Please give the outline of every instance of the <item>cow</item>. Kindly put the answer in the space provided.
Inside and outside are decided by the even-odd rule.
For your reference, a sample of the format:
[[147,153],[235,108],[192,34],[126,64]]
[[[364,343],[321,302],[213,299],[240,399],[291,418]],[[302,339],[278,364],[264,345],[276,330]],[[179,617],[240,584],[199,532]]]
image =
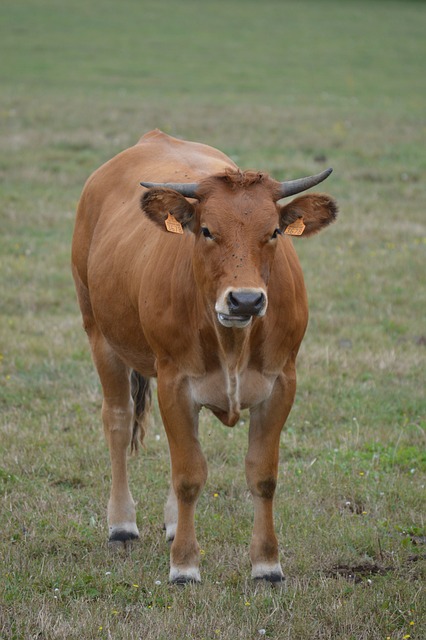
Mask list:
[[327,178],[331,169],[310,177],[281,182],[260,171],[242,171],[227,155],[205,144],[178,140],[156,129],[144,135],[138,143],[105,163],[88,179],[79,201],[72,246],[72,269],[84,326],[103,390],[102,419],[111,461],[112,479],[108,510],[109,541],[124,545],[139,537],[134,501],[129,488],[127,474],[127,451],[143,439],[151,399],[150,380],[156,377],[158,403],[169,446],[171,465],[171,485],[164,512],[166,539],[171,542],[169,581],[173,583],[200,582],[199,550],[194,523],[195,507],[207,478],[207,465],[197,435],[200,408],[207,407],[225,426],[236,426],[242,410],[249,409],[248,449],[245,461],[246,480],[254,503],[254,522],[250,548],[252,578],[276,582],[283,580],[273,516],[273,500],[277,482],[280,434],[293,403],[296,389],[295,360],[307,325],[308,309],[303,277],[291,236],[311,236],[336,219],[337,205],[331,197],[322,193],[303,194],[283,205],[279,200],[305,191]]

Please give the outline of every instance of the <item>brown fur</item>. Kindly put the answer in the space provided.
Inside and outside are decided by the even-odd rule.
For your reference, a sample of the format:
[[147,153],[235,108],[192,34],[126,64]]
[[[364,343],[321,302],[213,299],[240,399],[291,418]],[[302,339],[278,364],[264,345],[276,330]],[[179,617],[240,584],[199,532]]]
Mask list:
[[252,188],[257,187],[263,187],[270,195],[273,201],[278,200],[278,194],[281,188],[281,184],[271,178],[267,173],[249,170],[244,171],[238,170],[228,169],[223,172],[205,179],[200,182],[197,192],[197,197],[201,200],[208,198],[213,192],[222,190],[224,194],[228,189],[231,193],[239,192],[251,192]]
[[[171,548],[171,579],[175,581],[198,580],[199,555],[194,526],[195,505],[207,477],[207,466],[198,439],[198,415],[202,406],[208,407],[225,425],[235,426],[243,409],[250,409],[249,445],[245,463],[247,482],[253,496],[255,515],[250,553],[254,576],[276,581],[282,576],[274,527],[272,503],[277,479],[280,433],[291,409],[296,391],[295,359],[307,325],[308,309],[302,272],[291,240],[275,232],[303,216],[306,236],[315,233],[335,219],[337,207],[329,195],[309,193],[283,206],[276,204],[279,184],[263,172],[242,171],[221,152],[205,145],[177,140],[156,130],[145,135],[139,143],[110,160],[89,178],[80,200],[73,240],[72,265],[78,298],[103,391],[102,416],[112,464],[112,480],[108,514],[111,540],[130,540],[137,536],[135,504],[129,490],[127,476],[127,449],[136,448],[139,435],[143,437],[150,401],[149,378],[157,377],[158,401],[169,444],[172,467],[172,485],[165,511],[166,536],[174,541]],[[139,181],[199,183],[199,201],[188,200],[174,190],[157,187],[143,193]],[[163,222],[170,211],[186,229],[185,234],[168,233]]]

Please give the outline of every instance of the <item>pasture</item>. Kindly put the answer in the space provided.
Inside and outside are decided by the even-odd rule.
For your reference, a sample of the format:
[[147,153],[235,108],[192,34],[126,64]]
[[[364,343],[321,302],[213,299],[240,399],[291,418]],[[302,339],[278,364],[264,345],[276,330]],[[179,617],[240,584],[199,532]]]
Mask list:
[[[404,640],[426,638],[425,567],[426,403],[425,399],[426,311],[425,126],[426,5],[421,1],[345,0],[174,2],[170,0],[71,2],[3,0],[0,30],[0,231],[0,639],[189,639]],[[166,439],[156,406],[144,449],[129,464],[141,538],[128,553],[114,554],[107,546],[106,508],[110,480],[109,457],[102,431],[100,389],[81,322],[68,262],[75,209],[85,179],[102,163],[157,126],[172,135],[216,145],[244,168],[264,169],[277,179],[293,179],[333,165],[334,173],[321,188],[336,198],[341,208],[338,222],[315,238],[294,241],[304,270],[310,305],[310,323],[298,361],[298,394],[282,435],[280,471],[275,510],[285,584],[278,587],[251,581],[248,552],[253,510],[243,475],[248,419],[229,430],[206,411],[201,418],[201,441],[209,463],[209,479],[197,508],[197,534],[201,546],[203,584],[181,588],[167,584],[169,553],[162,529],[162,514],[168,486],[169,463]]]

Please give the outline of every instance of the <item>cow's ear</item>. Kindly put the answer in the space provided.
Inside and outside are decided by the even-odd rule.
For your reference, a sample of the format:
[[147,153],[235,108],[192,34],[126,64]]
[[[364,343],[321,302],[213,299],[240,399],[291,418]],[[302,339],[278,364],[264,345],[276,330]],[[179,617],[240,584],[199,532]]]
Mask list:
[[[285,233],[287,228],[288,235],[301,235],[306,237],[318,232],[335,220],[337,216],[338,208],[336,202],[329,195],[317,193],[312,193],[297,198],[285,205],[281,206],[280,213],[280,228]],[[299,223],[303,220],[303,225]]]
[[172,189],[155,187],[150,189],[144,193],[141,199],[141,208],[148,218],[158,225],[163,231],[171,231],[177,233],[181,233],[184,227],[192,230],[195,217],[195,207],[183,196]]

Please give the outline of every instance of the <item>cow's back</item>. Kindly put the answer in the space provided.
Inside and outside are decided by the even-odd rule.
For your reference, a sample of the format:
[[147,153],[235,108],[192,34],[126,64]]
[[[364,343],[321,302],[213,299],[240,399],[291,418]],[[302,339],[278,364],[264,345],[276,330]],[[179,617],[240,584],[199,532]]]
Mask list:
[[164,182],[182,182],[197,181],[201,179],[220,172],[227,168],[237,169],[235,163],[227,156],[219,150],[204,144],[176,139],[157,129],[142,136],[137,145],[136,149],[143,149],[144,155],[149,159],[146,167],[147,175],[143,177],[143,181]]
[[137,144],[120,153],[97,169],[88,179],[83,190],[79,203],[74,233],[72,255],[73,266],[82,282],[87,286],[87,263],[92,243],[110,228],[116,242],[119,237],[129,238],[140,225],[152,226],[140,212],[140,199],[143,189],[140,185],[140,181],[167,182],[190,182],[199,180],[229,168],[236,168],[235,164],[223,153],[207,145],[179,140],[165,134],[158,129],[144,135]]

